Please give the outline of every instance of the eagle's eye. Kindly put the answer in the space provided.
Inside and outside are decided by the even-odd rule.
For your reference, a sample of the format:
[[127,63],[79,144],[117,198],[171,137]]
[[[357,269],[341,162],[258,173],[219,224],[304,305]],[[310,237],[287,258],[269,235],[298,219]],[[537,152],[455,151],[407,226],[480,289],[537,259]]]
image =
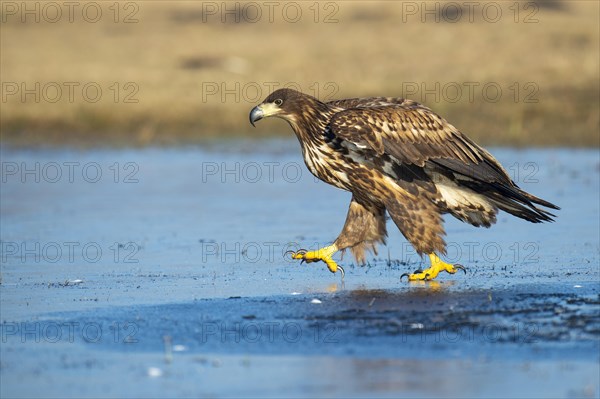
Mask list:
[[275,105],[280,106],[283,104],[283,100],[281,99],[276,99],[274,102]]

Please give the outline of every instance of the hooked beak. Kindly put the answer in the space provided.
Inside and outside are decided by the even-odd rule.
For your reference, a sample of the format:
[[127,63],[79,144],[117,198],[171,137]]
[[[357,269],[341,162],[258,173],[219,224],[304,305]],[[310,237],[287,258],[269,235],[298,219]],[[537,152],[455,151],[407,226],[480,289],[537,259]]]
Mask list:
[[253,127],[255,127],[255,122],[259,121],[260,120],[265,116],[260,104],[252,109],[249,115],[249,120]]

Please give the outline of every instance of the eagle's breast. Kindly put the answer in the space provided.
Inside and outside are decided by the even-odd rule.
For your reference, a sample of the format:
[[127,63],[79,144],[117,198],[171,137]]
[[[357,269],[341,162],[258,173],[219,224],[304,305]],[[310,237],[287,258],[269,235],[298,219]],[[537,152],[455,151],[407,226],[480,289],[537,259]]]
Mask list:
[[348,181],[346,169],[336,153],[325,143],[319,144],[311,144],[304,146],[303,151],[304,160],[307,167],[313,175],[322,180],[339,188],[346,189]]

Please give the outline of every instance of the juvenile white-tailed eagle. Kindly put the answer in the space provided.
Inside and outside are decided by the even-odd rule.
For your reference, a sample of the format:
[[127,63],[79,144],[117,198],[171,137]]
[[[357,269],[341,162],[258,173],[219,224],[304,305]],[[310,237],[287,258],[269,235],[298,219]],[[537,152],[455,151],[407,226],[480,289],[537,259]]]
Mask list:
[[250,123],[269,117],[280,117],[290,124],[300,143],[305,162],[311,173],[326,182],[353,194],[345,224],[339,236],[332,245],[313,251],[300,250],[291,256],[308,262],[324,261],[331,272],[344,271],[331,257],[335,252],[349,248],[358,262],[364,263],[366,249],[376,250],[376,244],[385,242],[387,234],[385,216],[386,210],[398,228],[420,255],[428,254],[432,266],[409,275],[408,280],[431,280],[443,271],[453,274],[464,266],[445,263],[438,257],[446,253],[442,214],[449,213],[460,220],[475,226],[489,227],[496,222],[496,214],[501,210],[534,223],[551,221],[554,215],[536,205],[554,209],[558,207],[520,189],[494,157],[429,108],[411,100],[385,97],[359,98],[322,102],[315,98],[291,89],[278,89],[250,111]]

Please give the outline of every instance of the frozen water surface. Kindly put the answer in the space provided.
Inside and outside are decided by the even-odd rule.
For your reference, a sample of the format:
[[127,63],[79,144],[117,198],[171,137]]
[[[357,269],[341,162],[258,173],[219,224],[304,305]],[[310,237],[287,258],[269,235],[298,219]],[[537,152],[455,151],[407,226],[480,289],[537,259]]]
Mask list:
[[592,397],[599,396],[600,282],[600,163],[598,150],[548,149],[531,150],[491,149],[521,187],[562,207],[555,223],[534,225],[502,213],[492,229],[478,229],[446,217],[448,260],[468,266],[468,274],[442,275],[430,283],[399,282],[400,275],[424,265],[390,221],[388,243],[364,266],[353,265],[349,257],[340,261],[347,271],[344,284],[321,263],[303,264],[282,257],[286,249],[312,248],[332,242],[343,225],[350,195],[316,180],[305,168],[296,141],[219,142],[202,148],[67,150],[3,150],[1,204],[1,397],[315,396]]

